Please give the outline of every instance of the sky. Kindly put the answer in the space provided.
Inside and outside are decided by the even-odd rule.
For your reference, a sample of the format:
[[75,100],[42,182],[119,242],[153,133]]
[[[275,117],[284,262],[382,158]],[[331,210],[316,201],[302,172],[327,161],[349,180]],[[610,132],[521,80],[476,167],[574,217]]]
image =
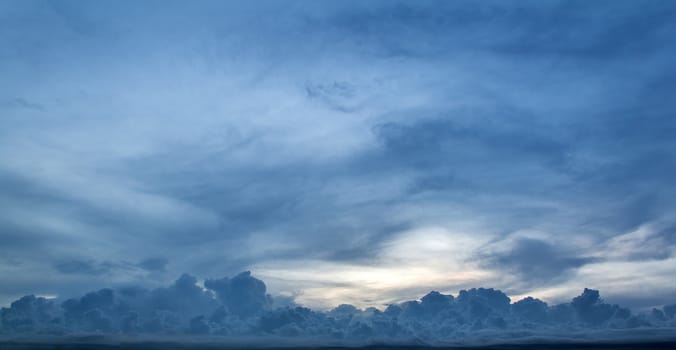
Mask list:
[[605,300],[639,310],[676,302],[676,115],[676,4],[672,1],[382,1],[198,1],[1,1],[0,6],[0,306],[27,294],[66,299],[98,288],[137,285],[152,288],[169,285],[185,272],[197,277],[196,284],[249,270],[264,281],[270,295],[321,310],[344,303],[381,308],[437,290],[448,294],[472,287],[497,287],[515,300],[530,294],[552,303],[567,301],[586,287],[602,290]]

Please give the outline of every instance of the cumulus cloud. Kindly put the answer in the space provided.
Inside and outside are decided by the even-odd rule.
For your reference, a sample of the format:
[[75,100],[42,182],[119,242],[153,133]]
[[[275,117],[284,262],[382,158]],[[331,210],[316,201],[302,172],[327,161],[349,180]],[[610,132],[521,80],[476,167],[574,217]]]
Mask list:
[[247,271],[241,273],[230,279],[226,277],[221,279],[207,279],[204,283],[205,287],[215,292],[216,296],[233,314],[244,317],[257,314],[266,309],[271,302],[271,298],[266,293],[266,286],[262,281],[251,276],[251,272]]
[[47,329],[54,324],[59,325],[61,322],[60,316],[64,314],[65,310],[61,310],[56,306],[54,302],[43,297],[37,297],[33,295],[27,295],[11,303],[10,308],[2,308],[0,311],[1,323],[3,332],[32,332]]
[[[476,342],[488,333],[496,340],[516,340],[536,336],[566,337],[573,332],[589,332],[587,339],[594,340],[599,331],[624,330],[637,328],[669,330],[676,326],[676,305],[668,305],[645,314],[634,314],[629,309],[602,301],[598,290],[587,289],[567,303],[551,305],[530,296],[514,302],[502,291],[490,288],[474,288],[461,291],[455,296],[432,291],[419,299],[393,304],[382,310],[371,307],[362,309],[345,303],[327,311],[319,311],[296,305],[275,305],[266,293],[266,284],[246,271],[231,278],[207,279],[204,288],[199,286],[195,277],[184,274],[168,287],[149,290],[137,287],[115,289],[105,288],[63,301],[28,295],[15,301],[0,313],[2,335],[43,334],[65,335],[75,333],[121,335],[128,334],[221,335],[223,341],[245,337],[284,337],[302,343],[312,340],[357,344],[372,343],[418,343],[435,344]],[[642,337],[651,337],[649,332]]]

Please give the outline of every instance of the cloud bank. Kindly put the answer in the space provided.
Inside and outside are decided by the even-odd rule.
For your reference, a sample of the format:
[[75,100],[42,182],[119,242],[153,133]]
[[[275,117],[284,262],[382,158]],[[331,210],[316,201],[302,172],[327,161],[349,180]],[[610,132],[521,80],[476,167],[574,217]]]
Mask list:
[[603,302],[598,291],[586,288],[569,302],[551,305],[530,296],[514,302],[500,290],[481,288],[462,290],[455,296],[432,291],[417,300],[392,304],[381,310],[372,307],[361,309],[345,303],[327,311],[318,311],[296,305],[276,305],[271,296],[266,293],[266,284],[246,271],[231,278],[207,279],[202,288],[195,277],[184,274],[168,287],[149,289],[130,287],[119,289],[105,288],[66,300],[57,300],[29,295],[22,297],[0,311],[1,332],[4,336],[35,335],[103,334],[132,336],[161,335],[222,336],[222,340],[250,337],[281,337],[302,343],[312,340],[357,344],[378,343],[423,343],[427,344],[468,343],[489,339],[496,341],[520,340],[535,336],[594,340],[602,331],[668,329],[676,328],[676,303],[653,309],[650,313],[634,314],[627,308]]

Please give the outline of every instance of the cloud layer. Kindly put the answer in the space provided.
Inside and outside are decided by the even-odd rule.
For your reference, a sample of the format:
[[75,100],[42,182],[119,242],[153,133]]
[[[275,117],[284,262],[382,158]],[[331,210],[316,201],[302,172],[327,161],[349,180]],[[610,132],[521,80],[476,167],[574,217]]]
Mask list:
[[[633,314],[629,309],[602,301],[598,290],[586,289],[569,302],[551,305],[530,296],[514,302],[500,290],[480,288],[462,290],[455,296],[432,291],[419,299],[390,305],[383,310],[372,308],[360,309],[345,303],[327,311],[317,311],[297,305],[275,305],[272,297],[266,293],[266,284],[246,271],[231,278],[207,279],[202,287],[198,286],[196,278],[184,273],[171,286],[149,290],[139,287],[129,287],[122,289],[100,289],[66,301],[26,295],[0,311],[0,334],[5,336],[34,335],[104,334],[133,336],[148,335],[218,335],[222,341],[257,336],[263,343],[266,337],[283,337],[300,344],[312,341],[353,344],[379,343],[444,344],[525,340],[532,336],[572,339],[607,340],[612,330],[659,329],[672,330],[676,325],[676,304],[655,308],[649,314]],[[651,332],[636,333],[638,338],[651,338]]]

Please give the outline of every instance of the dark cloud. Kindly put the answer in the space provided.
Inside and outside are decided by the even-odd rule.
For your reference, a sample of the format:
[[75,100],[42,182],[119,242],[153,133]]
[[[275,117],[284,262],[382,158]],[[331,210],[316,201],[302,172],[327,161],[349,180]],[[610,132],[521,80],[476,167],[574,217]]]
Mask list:
[[563,2],[532,2],[492,1],[479,3],[461,1],[452,3],[440,2],[413,5],[405,2],[396,2],[368,8],[359,7],[340,10],[321,25],[332,25],[336,32],[342,35],[358,36],[365,43],[359,48],[366,52],[382,55],[404,57],[424,57],[457,54],[463,49],[484,50],[502,54],[513,54],[528,58],[535,56],[552,56],[558,59],[615,59],[635,55],[645,55],[662,49],[666,33],[674,28],[668,8],[673,10],[674,5],[668,2],[655,2],[640,11],[629,11],[634,5],[629,1],[618,1],[610,3],[592,4],[583,1]]
[[168,263],[168,259],[161,257],[151,258],[145,259],[138,263],[138,266],[146,270],[151,271],[164,272]]
[[509,297],[499,290],[483,288],[462,289],[456,297],[433,291],[419,299],[390,305],[383,311],[374,308],[360,309],[346,303],[328,311],[317,311],[298,306],[273,305],[269,296],[265,295],[266,285],[246,271],[231,278],[211,279],[204,283],[210,291],[200,288],[192,276],[184,274],[169,287],[150,290],[137,287],[98,290],[60,303],[31,295],[21,298],[0,311],[2,333],[13,335],[22,334],[65,334],[82,332],[96,334],[162,334],[219,335],[228,337],[261,336],[287,337],[301,343],[311,339],[359,344],[374,342],[441,344],[448,341],[473,343],[488,331],[496,340],[523,339],[535,336],[565,338],[572,333],[589,332],[585,339],[591,340],[608,335],[599,330],[626,329],[641,327],[648,329],[668,329],[676,325],[674,304],[655,309],[646,314],[633,314],[629,309],[603,302],[597,290],[587,289],[567,303],[550,306],[540,300],[530,297],[512,303]]
[[538,299],[531,297],[527,297],[512,304],[512,312],[519,317],[529,322],[536,323],[544,322],[548,317],[548,313],[549,309],[546,303]]
[[521,238],[516,240],[508,250],[500,252],[494,252],[483,254],[479,259],[483,260],[482,263],[494,268],[512,273],[531,284],[546,284],[562,280],[567,278],[570,271],[595,261],[596,259],[576,255],[575,253],[541,240],[525,238]]
[[377,138],[383,143],[388,159],[394,165],[426,169],[429,173],[436,169],[449,169],[462,180],[477,183],[473,177],[479,175],[480,169],[496,171],[507,164],[510,168],[502,171],[521,171],[520,166],[526,169],[524,162],[561,167],[566,160],[567,145],[554,139],[551,135],[538,135],[538,131],[531,128],[525,129],[520,123],[522,117],[512,115],[517,112],[485,110],[471,113],[478,114],[473,120],[467,117],[468,111],[449,111],[449,117],[438,119],[424,119],[411,124],[387,123],[376,126],[374,132]]
[[357,88],[348,82],[337,82],[337,81],[330,84],[309,84],[305,87],[308,98],[317,100],[324,104],[330,108],[342,112],[347,113],[354,112],[362,102],[358,98],[358,93]]
[[53,301],[32,295],[27,295],[11,303],[10,308],[4,308],[0,311],[2,331],[11,333],[32,332],[38,331],[43,328],[56,328],[62,323],[60,318],[61,312],[56,306]]
[[11,109],[15,108],[22,109],[27,109],[41,111],[45,110],[44,106],[38,103],[32,102],[22,98],[12,98],[10,99],[0,100],[0,107]]
[[66,325],[77,328],[81,326],[84,330],[93,332],[97,331],[108,332],[112,331],[112,321],[110,317],[116,310],[114,310],[114,291],[111,289],[102,289],[95,292],[91,292],[78,299],[69,299],[65,301],[61,305],[64,311],[64,321]]
[[197,279],[193,276],[186,274],[182,274],[169,288],[160,288],[150,291],[148,295],[148,302],[151,308],[178,313],[184,316],[188,316],[193,317],[212,308],[214,303],[211,293],[196,285]]
[[97,262],[93,260],[67,260],[54,263],[54,268],[58,271],[64,274],[74,274],[97,275],[109,274],[117,267],[109,262]]
[[271,302],[271,298],[266,293],[266,286],[262,281],[251,276],[251,272],[247,271],[237,275],[231,279],[227,278],[219,279],[207,279],[204,284],[206,288],[215,292],[217,296],[230,312],[238,316],[245,317],[255,315],[261,312],[267,308]]

